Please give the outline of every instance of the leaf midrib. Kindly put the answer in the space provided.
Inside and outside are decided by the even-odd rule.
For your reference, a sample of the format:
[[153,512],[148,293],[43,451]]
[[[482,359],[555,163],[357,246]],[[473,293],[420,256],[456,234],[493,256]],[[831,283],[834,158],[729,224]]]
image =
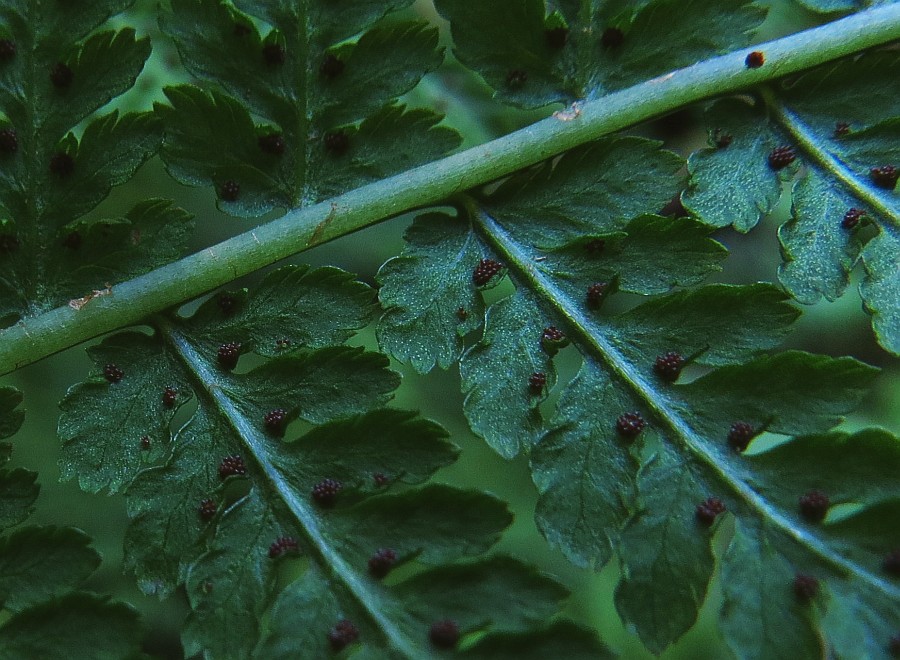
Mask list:
[[537,268],[530,266],[530,258],[501,226],[479,207],[471,207],[473,218],[473,224],[516,271],[519,276],[558,313],[577,334],[575,341],[597,357],[610,371],[631,389],[676,436],[680,437],[684,445],[723,482],[729,485],[751,510],[770,522],[788,537],[817,554],[827,562],[877,588],[891,598],[900,600],[900,589],[865,568],[834,551],[817,537],[796,526],[763,497],[751,489],[726,465],[720,464],[703,446],[703,439],[697,435],[665,398],[657,395],[654,389],[615,346],[598,333],[591,333],[592,322],[569,298],[562,290]]
[[879,218],[892,229],[900,231],[900,220],[891,206],[892,199],[887,190],[883,193],[872,186],[865,185],[853,171],[830,152],[813,133],[805,122],[792,110],[777,98],[770,88],[764,88],[761,93],[764,102],[770,114],[782,129],[786,131],[809,158],[828,173],[855,196],[875,210],[879,214]]
[[321,531],[314,512],[306,501],[298,497],[285,478],[268,459],[265,448],[255,441],[255,430],[241,414],[239,410],[216,383],[220,376],[210,370],[204,360],[185,337],[167,320],[158,317],[155,321],[163,338],[171,345],[186,369],[224,417],[250,453],[273,490],[278,493],[282,500],[293,515],[323,564],[330,567],[332,578],[342,584],[345,591],[353,596],[360,606],[376,624],[395,649],[410,659],[428,657],[428,652],[419,648],[406,634],[382,613],[380,601],[357,576],[356,572],[331,546]]

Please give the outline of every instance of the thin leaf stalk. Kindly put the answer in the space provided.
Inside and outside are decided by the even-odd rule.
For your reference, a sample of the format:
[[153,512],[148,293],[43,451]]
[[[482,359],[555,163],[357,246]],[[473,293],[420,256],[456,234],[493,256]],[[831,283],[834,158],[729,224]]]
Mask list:
[[[858,13],[807,31],[700,62],[595,100],[587,101],[498,139],[343,194],[317,204],[291,211],[278,219],[114,287],[77,309],[67,305],[24,320],[0,333],[0,376],[87,340],[141,320],[292,255],[424,205],[434,205],[456,193],[477,187],[587,142],[699,101],[757,86],[765,82],[900,39],[900,4],[892,4]],[[747,68],[745,58],[753,50],[764,51],[766,64],[759,68]]]

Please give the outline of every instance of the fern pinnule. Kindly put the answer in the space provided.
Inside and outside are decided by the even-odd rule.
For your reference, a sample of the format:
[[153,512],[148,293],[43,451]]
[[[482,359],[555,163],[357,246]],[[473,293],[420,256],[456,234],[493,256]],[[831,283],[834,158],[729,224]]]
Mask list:
[[[128,375],[114,386],[95,377],[73,388],[62,405],[63,472],[90,490],[124,490],[132,520],[126,533],[126,563],[145,592],[167,595],[183,583],[192,609],[182,638],[187,652],[219,657],[249,656],[256,647],[263,657],[278,657],[288,648],[303,648],[314,654],[361,644],[375,653],[418,658],[433,654],[427,627],[439,616],[454,618],[463,637],[472,633],[520,633],[541,628],[566,594],[560,585],[519,562],[505,557],[481,558],[512,520],[506,506],[491,495],[425,483],[436,470],[455,461],[457,451],[439,426],[412,413],[382,407],[400,382],[384,356],[340,345],[371,317],[373,293],[340,270],[290,267],[273,272],[252,292],[228,293],[235,302],[224,314],[218,295],[205,302],[192,317],[167,316],[153,320],[154,336],[133,332],[111,336],[89,351],[98,366],[114,359]],[[178,408],[165,406],[157,395],[165,382],[179,393],[178,406],[196,400],[196,409],[182,428],[171,428]],[[222,369],[217,348],[226,337],[239,339],[243,352],[231,369]],[[139,451],[130,437],[147,433],[155,439],[153,453]],[[300,578],[281,592],[276,584],[287,570]],[[311,601],[300,610],[280,606],[300,596]],[[399,580],[383,580],[395,566],[407,569]],[[467,604],[473,592],[480,607],[476,612]],[[290,339],[290,350],[278,349],[277,340]],[[304,430],[287,425],[289,419],[301,420]]]
[[132,87],[150,53],[149,38],[137,38],[134,29],[98,30],[110,16],[123,11],[131,2],[100,0],[85,8],[61,2],[43,8],[38,21],[28,3],[13,3],[0,11],[0,29],[8,36],[7,57],[0,62],[0,110],[3,114],[0,179],[0,232],[17,246],[15,254],[0,256],[0,322],[4,326],[72,301],[76,303],[116,282],[133,277],[182,255],[192,225],[187,214],[160,200],[140,202],[122,217],[101,219],[90,213],[114,188],[130,179],[138,168],[156,152],[161,138],[159,121],[149,112],[93,114],[100,108]]
[[[36,525],[20,526],[32,514],[39,492],[35,473],[22,468],[9,469],[3,466],[9,461],[12,445],[0,441],[0,532],[5,533],[0,539],[0,609],[3,619],[0,629],[0,654],[9,657],[39,657],[51,649],[67,649],[76,656],[89,649],[93,657],[112,658],[138,653],[141,631],[137,612],[123,603],[78,590],[100,564],[100,555],[90,544],[92,539],[76,528]],[[0,440],[5,440],[18,430],[24,419],[21,393],[11,387],[0,387]]]

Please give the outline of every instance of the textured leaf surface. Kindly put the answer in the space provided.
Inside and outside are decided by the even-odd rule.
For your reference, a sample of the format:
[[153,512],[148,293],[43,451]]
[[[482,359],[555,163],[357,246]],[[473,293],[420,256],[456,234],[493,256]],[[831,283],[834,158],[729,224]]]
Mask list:
[[[503,264],[516,292],[487,306],[483,330],[460,361],[465,412],[474,431],[506,458],[527,452],[539,497],[535,518],[541,532],[575,564],[599,569],[616,557],[624,573],[615,593],[618,610],[652,652],[660,653],[694,624],[716,565],[710,541],[725,510],[735,517],[738,529],[720,563],[727,602],[722,614],[725,639],[739,657],[821,656],[824,646],[847,648],[848,640],[883,635],[899,590],[883,573],[881,562],[897,541],[882,534],[875,540],[861,530],[841,531],[839,519],[816,523],[801,511],[801,499],[824,489],[834,506],[852,502],[866,518],[896,487],[897,438],[875,431],[849,437],[828,433],[864,397],[876,371],[855,360],[790,351],[773,353],[799,314],[774,285],[700,285],[726,254],[697,220],[651,215],[679,185],[678,159],[646,141],[626,138],[586,147],[510,178],[491,194],[476,193],[459,207],[457,219],[423,216],[409,233],[410,250],[381,271],[383,297],[389,299],[380,337],[387,346],[400,346],[399,356],[418,355],[415,346],[441,342],[449,326],[435,323],[393,328],[398,312],[414,313],[418,288],[427,289],[429,305],[445,315],[481,293],[471,277],[482,254]],[[562,388],[552,417],[541,403],[558,388],[554,356],[570,341],[584,358],[578,375]],[[851,627],[828,615],[826,591],[850,595],[857,622]],[[795,594],[795,576],[810,574],[821,580],[821,596],[813,606]],[[650,196],[637,175],[655,162],[669,172]],[[764,431],[780,434],[782,443],[766,452],[741,450]],[[619,298],[619,291],[655,296],[635,305]],[[736,138],[721,152],[762,139],[751,135]],[[471,243],[468,272],[453,261]],[[759,218],[759,208],[749,204],[748,227]],[[832,474],[847,455],[847,477]],[[767,170],[777,194],[780,174]],[[885,655],[889,638],[882,636],[878,656]],[[734,437],[734,426],[747,428],[745,438]],[[451,269],[429,270],[435,264],[455,263]],[[753,617],[753,625],[741,626],[743,616]]]
[[[659,143],[635,138],[622,138],[589,145],[569,153],[553,167],[546,163],[511,178],[483,202],[526,245],[531,245],[536,268],[562,272],[567,280],[582,274],[605,282],[616,276],[623,259],[633,268],[621,274],[622,289],[637,292],[669,289],[671,277],[661,282],[652,251],[661,247],[682,254],[684,270],[705,273],[721,254],[718,244],[692,240],[705,230],[686,222],[678,225],[649,217],[629,221],[643,212],[660,208],[678,191],[681,162],[676,155],[659,149]],[[446,368],[461,355],[463,337],[482,325],[484,306],[472,276],[481,259],[492,257],[493,251],[466,216],[455,220],[438,213],[419,217],[406,235],[407,246],[401,256],[386,263],[378,274],[381,302],[386,311],[379,324],[379,342],[398,359],[409,360],[416,370],[425,373],[436,365]],[[527,377],[544,361],[534,354],[534,367],[512,391],[528,405]],[[540,337],[542,316],[522,324],[523,342],[526,326],[538,324],[536,337]],[[647,194],[638,197],[631,192],[633,186],[646,186]],[[510,449],[514,454],[521,438],[509,437]],[[590,242],[602,241],[603,250],[591,250]],[[586,263],[581,257],[587,253],[597,256]],[[689,281],[692,277],[685,273],[675,279]],[[569,195],[553,195],[555,190],[565,190]],[[501,351],[485,346],[478,350]]]
[[500,660],[540,660],[551,657],[600,660],[617,657],[598,643],[591,633],[567,622],[558,622],[542,631],[524,635],[494,634],[490,635],[475,648],[467,650],[461,655],[465,658]]
[[833,13],[846,13],[860,10],[872,6],[876,6],[880,4],[887,4],[896,0],[794,0],[799,4],[808,9],[815,12],[828,14]]
[[[574,3],[537,0],[497,0],[487,3],[472,3],[465,0],[435,0],[439,12],[450,21],[455,47],[454,53],[461,62],[481,75],[502,101],[524,107],[537,107],[553,103],[596,97],[703,59],[748,44],[751,33],[765,17],[764,11],[741,0],[693,0],[689,1],[653,0],[635,3],[613,2]],[[564,35],[550,31],[564,29]]]
[[[137,39],[133,29],[95,32],[108,18],[128,7],[132,2],[94,2],[90,8],[60,3],[5,3],[0,10],[0,24],[4,35],[15,47],[15,53],[0,63],[0,105],[4,143],[0,167],[0,325],[7,326],[25,316],[37,314],[172,260],[182,254],[191,225],[186,214],[161,201],[138,204],[122,218],[99,218],[90,212],[109,195],[111,188],[127,181],[158,149],[160,125],[152,113],[106,114],[94,116],[96,110],[131,88],[151,51],[148,38]],[[73,131],[82,124],[78,138]]]
[[[421,21],[400,20],[387,14],[411,4],[411,0],[357,3],[339,10],[301,4],[236,2],[237,11],[216,0],[177,0],[162,18],[163,29],[174,39],[186,69],[198,79],[214,85],[208,92],[187,84],[165,90],[170,104],[156,107],[166,124],[166,138],[161,152],[170,173],[183,184],[215,186],[223,212],[253,218],[276,208],[293,208],[317,201],[439,157],[460,144],[457,133],[436,125],[442,117],[426,110],[406,110],[395,101],[443,60],[436,29]],[[266,19],[272,31],[258,32],[251,18]]]
[[[0,469],[0,531],[3,531],[20,523],[30,515],[32,506],[38,495],[39,489],[35,483],[37,474],[21,468],[11,469]],[[23,397],[19,391],[10,387],[0,387],[0,440],[6,439],[17,432],[24,420],[24,410],[20,407]],[[0,442],[0,468],[8,462],[12,449],[11,444]]]
[[[897,147],[900,123],[896,102],[900,89],[900,59],[894,51],[873,53],[821,67],[766,93],[757,108],[737,100],[718,101],[707,114],[712,142],[723,145],[723,136],[731,136],[730,144],[697,152],[688,160],[692,178],[683,196],[684,206],[705,223],[715,226],[732,225],[740,231],[748,231],[780,199],[781,180],[796,175],[798,162],[804,166],[792,190],[792,218],[778,230],[784,260],[778,279],[800,303],[815,303],[823,297],[833,301],[844,293],[854,266],[862,259],[865,272],[860,289],[879,343],[892,354],[900,352],[900,304],[897,294],[897,246],[900,242],[900,190],[888,180],[879,180],[873,170],[900,163],[900,151]],[[767,161],[775,146],[792,146],[797,157],[796,163],[775,173]]]
[[[517,561],[501,557],[480,559],[513,520],[505,504],[488,494],[426,483],[437,469],[455,462],[457,452],[441,427],[412,413],[382,407],[400,382],[385,356],[341,345],[372,316],[373,292],[340,270],[291,267],[271,272],[255,291],[223,292],[212,297],[189,318],[173,316],[155,321],[154,335],[132,332],[113,335],[89,351],[99,373],[69,390],[59,427],[63,445],[62,471],[88,490],[124,490],[131,520],[125,539],[126,563],[145,592],[166,595],[184,584],[192,610],[182,635],[186,653],[222,657],[284,657],[298,649],[325,654],[339,648],[332,637],[351,623],[355,632],[346,642],[368,657],[430,657],[436,652],[428,633],[433,622],[452,620],[464,636],[477,633],[531,633],[557,612],[566,592],[559,584]],[[172,428],[179,407],[195,400],[196,408],[181,428]],[[403,566],[403,579],[380,581],[394,566]],[[222,347],[234,347],[233,362],[223,362]],[[581,643],[602,651],[598,641],[583,638]],[[379,574],[378,552],[389,556]],[[114,364],[122,378],[108,378]]]
[[12,470],[5,469],[0,472],[0,530],[4,530],[16,525],[26,519],[31,513],[33,504],[37,498],[40,489],[36,484],[36,473],[20,468],[16,468]]
[[[11,387],[0,387],[0,440],[10,437],[19,429],[24,420],[25,412],[20,406],[23,400],[22,393]],[[3,458],[5,463],[5,452],[0,454]]]
[[742,100],[726,99],[716,103],[707,111],[706,120],[710,130],[711,147],[692,154],[687,165],[692,176],[689,186],[682,196],[682,202],[687,210],[708,224],[718,227],[732,225],[739,231],[746,232],[755,227],[761,218],[770,212],[780,197],[785,171],[777,172],[768,165],[768,155],[783,142],[764,125],[759,125],[760,111]]
[[[465,335],[479,326],[485,310],[481,298],[471,285],[471,274],[484,254],[466,222],[438,214],[419,216],[405,235],[407,247],[404,254],[387,262],[377,275],[380,283],[379,298],[386,311],[379,327],[380,345],[400,360],[407,361],[420,373],[425,373],[436,365],[446,369],[459,358]],[[422,342],[420,337],[432,337],[433,342]]]

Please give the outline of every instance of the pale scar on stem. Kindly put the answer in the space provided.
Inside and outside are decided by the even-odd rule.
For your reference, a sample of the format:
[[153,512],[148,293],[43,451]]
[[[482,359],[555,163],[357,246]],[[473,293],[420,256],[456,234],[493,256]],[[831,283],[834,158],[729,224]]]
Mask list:
[[674,77],[676,72],[671,72],[664,75],[650,80],[649,83],[661,83],[666,81]]
[[336,216],[338,207],[336,203],[332,202],[330,211],[326,218],[317,225],[307,242],[306,245],[309,246],[318,242],[327,226]]
[[82,308],[93,299],[112,294],[112,286],[107,282],[104,289],[96,290],[84,297],[70,300],[68,304],[69,307],[77,311]]
[[554,112],[553,117],[561,121],[571,121],[577,118],[581,115],[582,111],[580,103],[576,101],[568,109]]

